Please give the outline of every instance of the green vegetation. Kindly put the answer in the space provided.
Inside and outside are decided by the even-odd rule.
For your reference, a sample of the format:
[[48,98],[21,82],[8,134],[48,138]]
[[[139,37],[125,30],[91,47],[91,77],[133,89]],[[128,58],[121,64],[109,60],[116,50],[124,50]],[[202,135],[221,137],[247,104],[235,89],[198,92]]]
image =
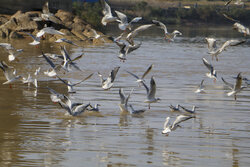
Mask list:
[[88,23],[98,29],[100,29],[101,25],[102,13],[102,7],[100,3],[99,2],[93,3],[89,3],[73,2],[73,13],[79,16]]

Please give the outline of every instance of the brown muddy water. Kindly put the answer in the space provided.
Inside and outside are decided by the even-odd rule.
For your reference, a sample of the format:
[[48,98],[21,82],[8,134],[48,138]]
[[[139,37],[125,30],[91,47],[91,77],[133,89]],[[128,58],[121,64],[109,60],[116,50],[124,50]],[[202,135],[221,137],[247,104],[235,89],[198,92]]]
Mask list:
[[[55,45],[43,42],[39,49],[28,45],[32,39],[7,41],[2,40],[1,42],[10,42],[15,48],[24,48],[24,53],[19,56],[20,61],[11,63],[7,62],[7,55],[4,50],[0,48],[1,59],[17,68],[17,73],[25,76],[30,72],[34,72],[36,68],[41,67],[42,71],[39,76],[38,88],[30,87],[21,83],[17,83],[10,89],[8,85],[0,85],[0,166],[120,166],[209,166],[249,166],[250,160],[250,93],[249,88],[239,93],[237,101],[226,95],[229,90],[224,87],[221,77],[225,78],[228,82],[235,83],[234,77],[241,71],[243,76],[250,78],[250,54],[249,44],[229,48],[219,56],[219,62],[212,61],[208,54],[204,37],[211,36],[218,38],[218,45],[229,39],[238,37],[243,38],[241,34],[232,31],[230,27],[205,29],[180,28],[184,35],[171,43],[164,40],[160,32],[146,32],[134,40],[143,42],[141,48],[131,53],[125,63],[120,62],[118,58],[118,47],[114,44],[106,44],[102,46],[83,46],[85,56],[77,62],[83,72],[74,71],[60,77],[77,81],[95,71],[94,76],[76,87],[77,93],[68,95],[66,86],[59,81],[44,76],[43,72],[48,66],[44,59],[36,57],[41,54],[41,49],[45,52],[61,53]],[[146,78],[146,83],[149,84],[150,78],[154,76],[157,86],[156,97],[160,97],[161,101],[151,105],[151,109],[146,111],[142,116],[120,115],[118,90],[121,86],[126,93],[135,87],[134,91],[129,102],[137,109],[147,109],[147,104],[143,103],[146,93],[144,87],[138,87],[133,77],[127,74],[125,70],[141,75],[150,64],[154,64],[153,69]],[[88,103],[88,102],[101,104],[99,114],[91,115],[85,114],[79,117],[64,116],[65,111],[58,105],[51,102],[47,86],[52,88],[71,97],[74,101]],[[188,108],[194,105],[198,106],[196,118],[182,123],[182,127],[166,136],[161,134],[165,117],[170,116],[172,121],[179,114],[169,112],[169,104],[180,104]],[[121,67],[116,79],[114,87],[108,91],[101,90],[100,80],[96,72],[101,72],[106,77],[111,69],[117,66]],[[216,83],[205,76],[207,70],[201,61],[203,57],[211,61],[218,73],[218,79]],[[193,93],[203,78],[207,94]],[[74,47],[68,47],[71,53],[77,54],[81,49]],[[4,83],[5,79],[1,71],[0,76],[0,83]]]

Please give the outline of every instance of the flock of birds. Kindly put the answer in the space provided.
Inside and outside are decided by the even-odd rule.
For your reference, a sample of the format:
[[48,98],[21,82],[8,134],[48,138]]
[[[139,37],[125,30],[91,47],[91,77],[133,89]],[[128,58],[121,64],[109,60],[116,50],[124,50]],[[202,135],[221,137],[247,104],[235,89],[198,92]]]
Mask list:
[[[105,0],[103,0],[104,7],[103,12],[103,16],[101,23],[105,26],[109,23],[114,22],[118,22],[118,26],[122,33],[117,37],[113,39],[114,43],[120,48],[118,58],[124,63],[127,59],[127,55],[140,47],[142,43],[137,43],[133,40],[139,33],[148,29],[151,27],[157,27],[163,30],[165,39],[173,42],[177,35],[182,35],[181,31],[175,30],[170,33],[162,22],[156,20],[152,20],[152,24],[141,25],[133,30],[133,23],[141,20],[141,17],[136,17],[129,22],[127,16],[121,12],[115,11],[117,17],[112,14],[111,9]],[[46,53],[42,53],[41,57],[48,63],[49,69],[43,73],[45,75],[49,77],[55,77],[68,87],[68,93],[76,93],[75,86],[80,84],[93,76],[94,73],[89,74],[87,77],[75,83],[70,82],[69,80],[63,79],[58,75],[59,72],[68,73],[75,70],[81,71],[76,62],[77,60],[81,59],[82,55],[72,58],[65,46],[60,46],[61,55]],[[68,115],[77,116],[86,111],[91,111],[98,112],[100,104],[96,104],[93,106],[89,103],[87,104],[74,102],[66,95],[57,92],[51,88],[47,87],[52,101],[59,104],[62,108],[66,110]],[[17,74],[16,69],[3,61],[0,61],[0,67],[2,70],[7,81],[3,83],[10,85],[21,80],[24,84],[28,84],[30,87],[31,82],[37,89],[38,85],[38,76],[40,72],[40,67],[32,74],[28,74],[27,78]],[[181,126],[180,123],[195,117],[197,107],[194,105],[192,109],[188,109],[178,104],[176,106],[170,105],[170,110],[173,112],[177,112],[182,113],[177,116],[174,122],[170,123],[170,117],[167,117],[164,125],[162,133],[167,135],[172,131]],[[158,102],[160,98],[156,97],[156,83],[153,76],[151,77],[149,87],[146,83],[144,79],[149,74],[153,67],[152,63],[141,77],[127,70],[125,71],[135,78],[139,87],[143,86],[146,91],[146,100],[143,102],[148,103],[148,107],[150,110],[150,104]],[[208,54],[209,54],[218,61],[218,55],[224,51],[227,47],[239,45],[245,42],[244,40],[239,40],[235,39],[226,41],[221,47],[217,47],[215,38],[206,38],[208,45]],[[130,97],[135,89],[132,89],[127,96],[124,92],[122,88],[119,89],[120,101],[119,107],[121,111],[132,114],[141,114],[147,110],[142,109],[136,110],[129,102]],[[235,77],[236,81],[234,85],[227,82],[222,78],[222,81],[232,90],[226,94],[229,96],[234,96],[235,100],[237,99],[237,94],[248,86],[242,86],[242,81],[245,80],[247,84],[250,84],[250,80],[242,77],[241,72]],[[110,73],[108,77],[104,79],[102,74],[98,72],[101,82],[101,86],[103,90],[110,90],[113,86],[120,67],[115,67]],[[65,34],[55,29],[52,27],[45,27],[38,32],[35,37],[29,33],[25,33],[32,37],[34,41],[28,44],[33,45],[39,45],[43,35],[48,34],[57,34],[62,36]],[[9,54],[8,58],[9,62],[16,60],[18,55],[22,53],[23,49],[15,49],[10,43],[0,43],[0,47],[3,47]],[[214,83],[217,79],[217,73],[213,65],[204,58],[201,59],[209,71],[206,75],[208,77],[214,79]],[[244,33],[244,35],[249,35],[249,29],[237,22],[233,25],[240,33]],[[60,38],[54,42],[59,43],[65,42],[74,46],[79,46],[71,41],[64,38]],[[201,83],[195,93],[206,93],[204,86],[204,79]],[[48,3],[46,3],[46,12],[50,17],[54,15],[48,11]],[[53,62],[58,59],[63,61],[58,65]],[[100,38],[102,37],[95,32],[95,38]],[[225,15],[226,18],[233,19]]]

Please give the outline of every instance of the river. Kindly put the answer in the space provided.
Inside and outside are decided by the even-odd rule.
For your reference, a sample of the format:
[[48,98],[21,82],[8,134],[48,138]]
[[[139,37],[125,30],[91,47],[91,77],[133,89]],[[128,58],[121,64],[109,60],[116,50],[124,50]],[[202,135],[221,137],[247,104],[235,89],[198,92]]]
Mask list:
[[[231,83],[235,83],[234,76],[241,72],[244,77],[250,77],[249,58],[249,44],[240,45],[235,47],[230,47],[219,56],[219,61],[212,60],[207,53],[207,46],[203,37],[212,36],[218,39],[217,46],[229,39],[234,38],[245,38],[240,34],[227,27],[199,28],[179,27],[184,36],[179,37],[173,42],[164,41],[161,30],[148,31],[138,36],[134,41],[142,43],[142,47],[128,55],[126,63],[121,62],[118,58],[118,47],[114,44],[106,44],[102,46],[83,46],[85,56],[76,62],[83,72],[75,71],[65,75],[59,74],[63,78],[77,82],[91,73],[95,73],[93,77],[76,87],[77,93],[68,95],[66,85],[54,78],[44,77],[43,72],[48,66],[44,59],[38,57],[42,51],[47,52],[60,53],[58,48],[54,44],[43,42],[39,48],[28,45],[31,39],[7,41],[15,47],[24,49],[23,53],[19,56],[19,60],[12,63],[7,62],[7,55],[4,50],[0,48],[1,59],[16,67],[17,73],[26,76],[29,72],[33,72],[40,66],[42,71],[38,78],[38,88],[30,87],[21,83],[14,84],[11,89],[8,85],[0,85],[0,166],[107,166],[111,167],[120,166],[193,166],[223,166],[228,167],[249,166],[250,160],[250,102],[249,87],[237,95],[237,101],[225,94],[230,91],[222,84],[221,76]],[[94,104],[100,104],[100,114],[84,114],[78,117],[65,116],[65,111],[57,104],[51,102],[47,86],[67,95],[75,101]],[[191,109],[194,104],[199,107],[196,112],[196,118],[181,123],[181,127],[166,136],[161,133],[165,119],[168,115],[172,123],[179,113],[172,113],[169,108],[170,104],[174,105],[179,104]],[[142,87],[138,87],[133,77],[128,74],[125,70],[141,75],[150,64],[154,64],[152,71],[147,75],[145,81],[148,86],[152,75],[154,76],[157,87],[156,96],[162,100],[151,105],[151,109],[147,110],[147,103],[143,103],[146,97],[146,90]],[[134,91],[129,102],[137,109],[146,109],[146,113],[136,117],[129,114],[121,114],[118,105],[120,101],[118,91],[121,86],[127,94],[134,87]],[[120,66],[114,86],[110,91],[103,91],[100,85],[100,79],[97,74],[98,71],[106,77],[115,66]],[[202,62],[203,56],[212,63],[218,72],[218,79],[215,83],[204,75],[208,71]],[[206,94],[195,94],[194,92],[203,78],[204,80]],[[80,49],[75,47],[68,48],[69,52],[77,55]],[[1,71],[0,78],[0,84],[6,81]]]

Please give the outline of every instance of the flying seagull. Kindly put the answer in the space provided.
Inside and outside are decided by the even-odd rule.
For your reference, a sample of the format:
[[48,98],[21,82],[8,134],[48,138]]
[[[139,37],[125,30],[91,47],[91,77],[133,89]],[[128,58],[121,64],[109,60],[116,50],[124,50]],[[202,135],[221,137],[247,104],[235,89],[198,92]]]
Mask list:
[[115,78],[116,78],[116,74],[117,74],[120,68],[121,67],[115,67],[111,72],[108,78],[107,79],[103,79],[103,77],[98,71],[98,74],[101,80],[102,87],[104,90],[108,90],[109,89],[113,86]]
[[217,78],[217,73],[215,69],[214,71],[214,67],[211,65],[213,64],[211,64],[204,58],[202,59],[204,64],[208,69],[210,72],[205,74],[207,75],[206,76],[215,80],[213,81],[215,82]]
[[141,17],[137,17],[133,18],[130,22],[128,22],[128,18],[127,17],[124,13],[117,11],[115,11],[117,15],[119,18],[120,19],[115,20],[119,22],[118,26],[119,28],[120,29],[124,31],[127,29],[131,30],[131,25],[133,22],[137,22],[143,18]]

